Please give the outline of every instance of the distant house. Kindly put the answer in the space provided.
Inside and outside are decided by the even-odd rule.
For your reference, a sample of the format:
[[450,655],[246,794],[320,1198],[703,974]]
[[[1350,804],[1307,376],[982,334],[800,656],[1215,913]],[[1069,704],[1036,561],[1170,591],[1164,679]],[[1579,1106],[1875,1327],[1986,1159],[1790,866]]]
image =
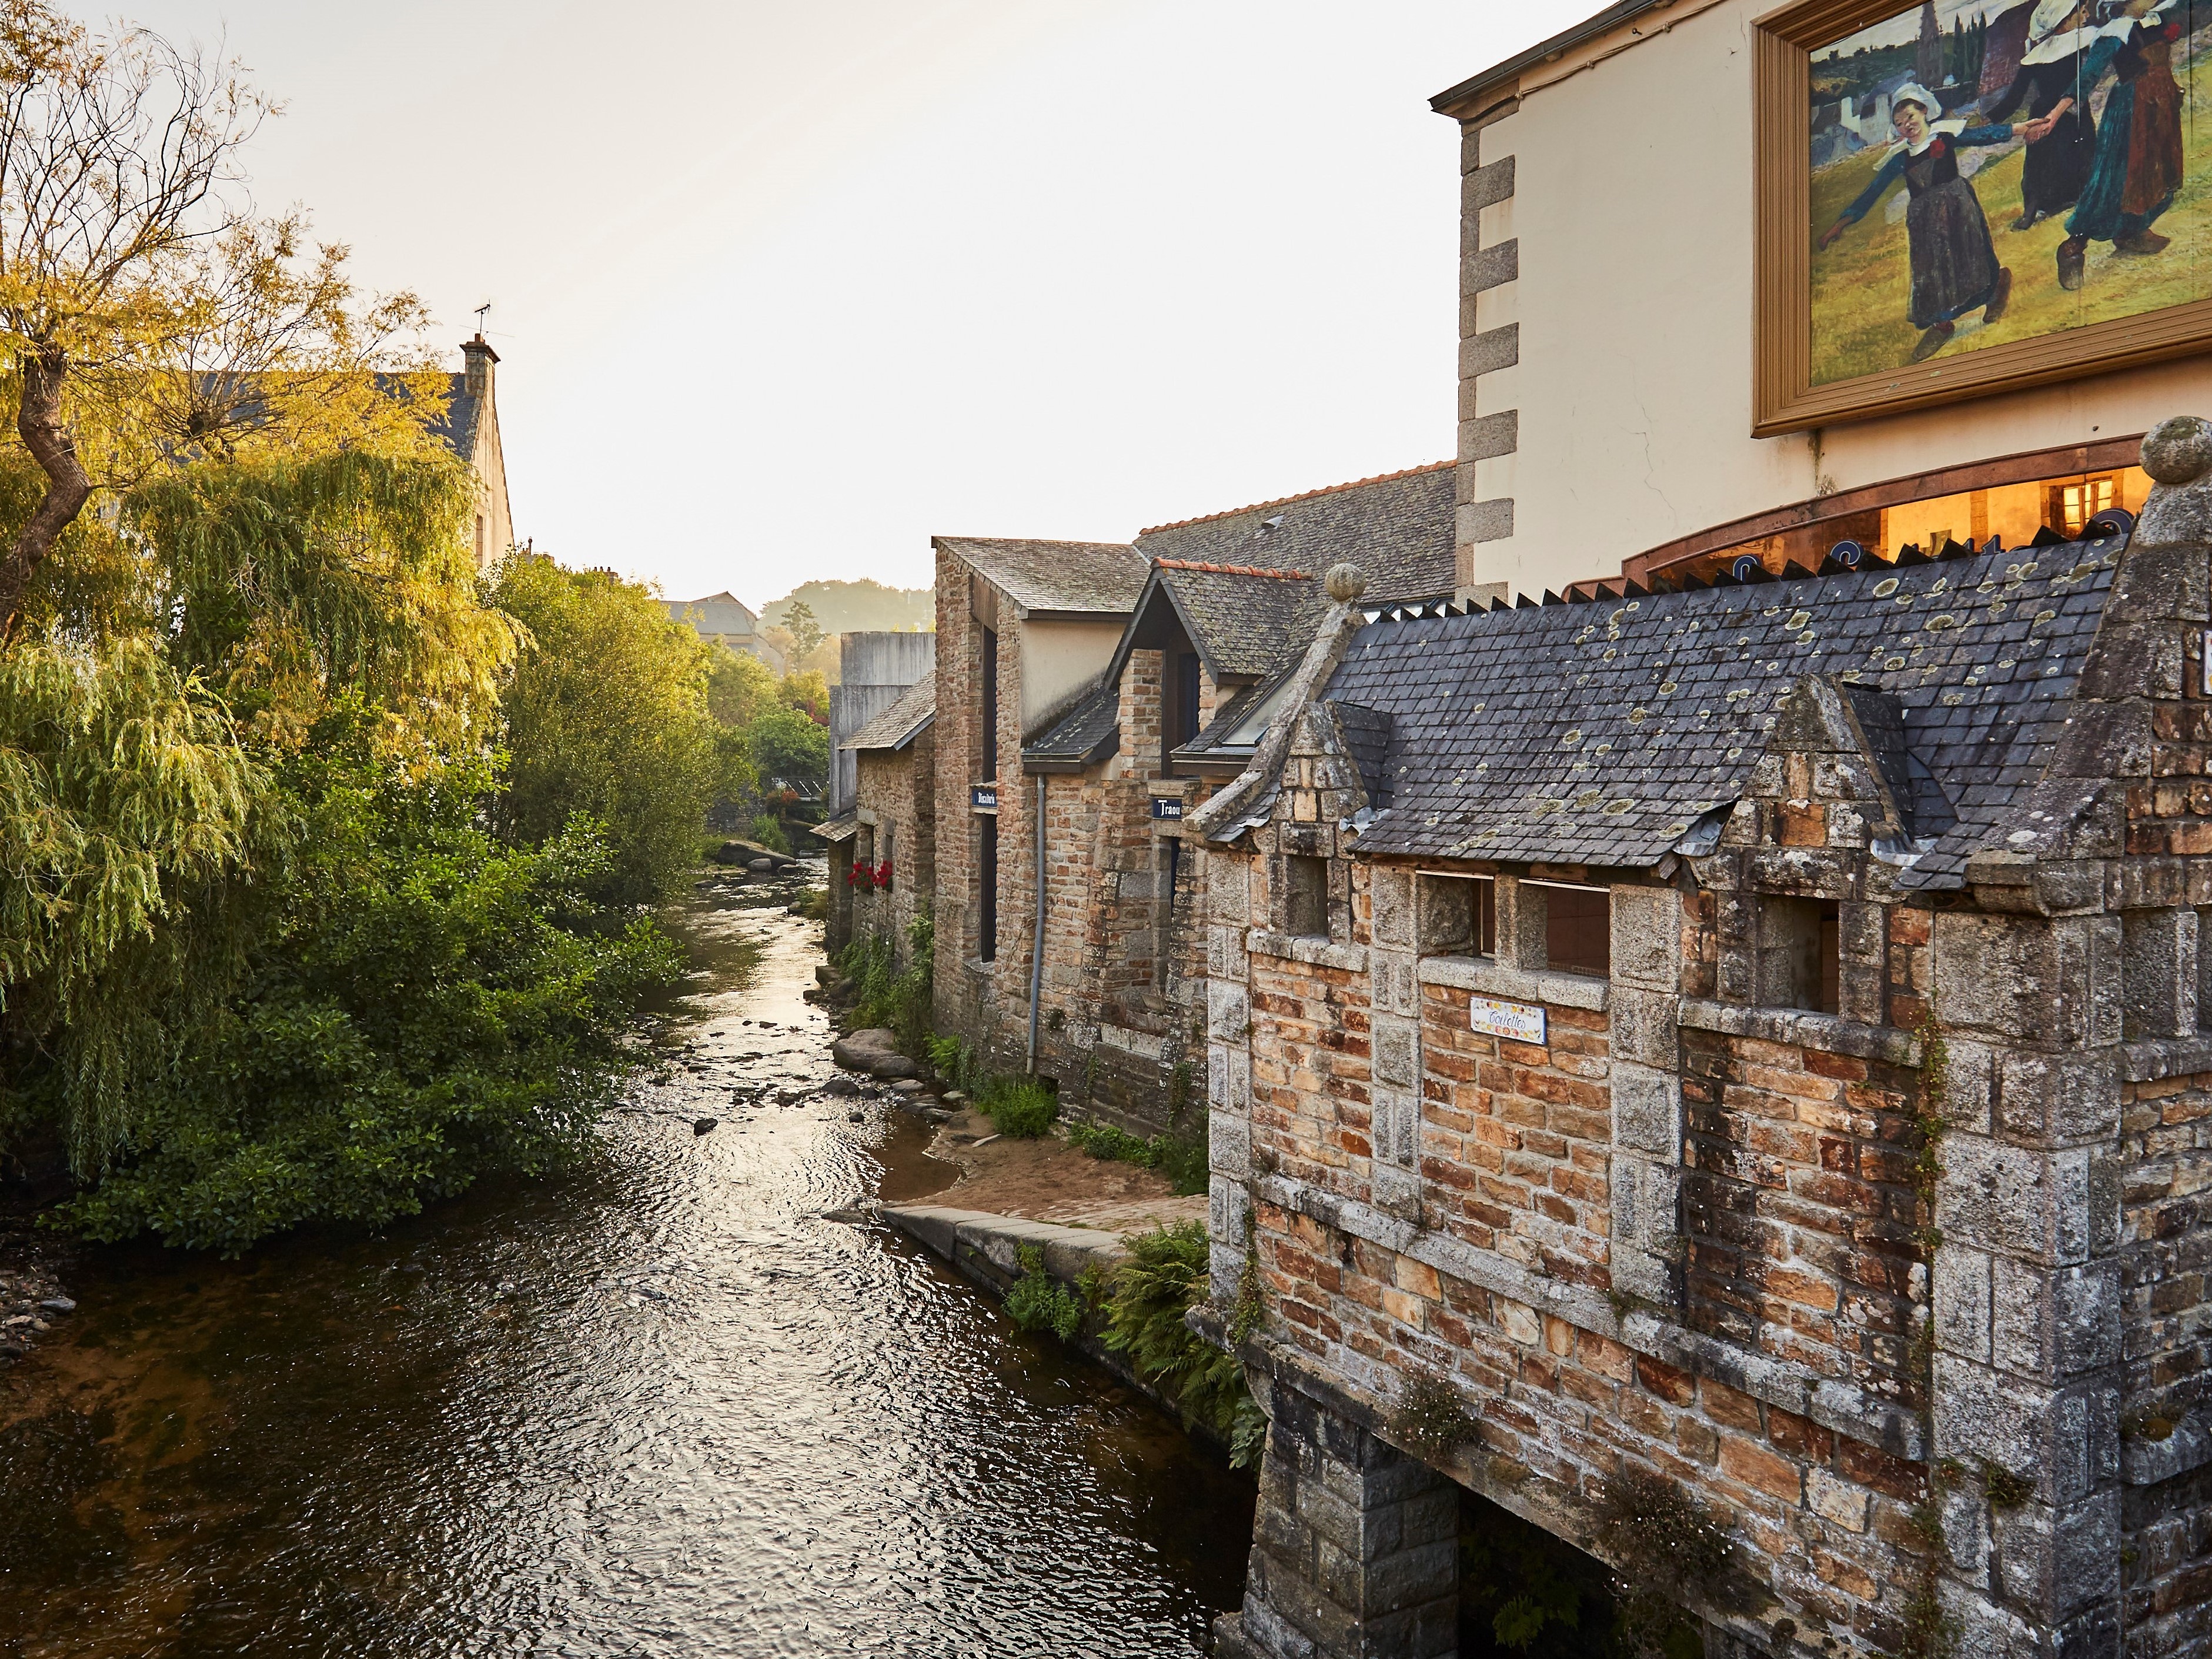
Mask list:
[[473,550],[477,568],[483,569],[502,556],[514,543],[495,401],[495,369],[500,357],[479,333],[463,345],[465,370],[453,375],[446,417],[435,428],[460,459],[471,466],[477,484],[473,529]]
[[696,599],[664,601],[673,620],[690,624],[702,639],[755,657],[779,676],[787,671],[783,653],[759,635],[757,615],[726,591]]

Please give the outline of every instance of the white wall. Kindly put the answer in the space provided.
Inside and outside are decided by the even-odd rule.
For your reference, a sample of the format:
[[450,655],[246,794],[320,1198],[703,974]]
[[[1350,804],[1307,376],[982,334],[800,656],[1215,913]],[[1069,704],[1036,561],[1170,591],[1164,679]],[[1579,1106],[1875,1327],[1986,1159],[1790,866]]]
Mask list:
[[1043,717],[1067,702],[1106,667],[1121,638],[1125,619],[1109,617],[1096,623],[1026,621],[1023,623],[1020,728],[1024,737],[1032,734]]
[[1478,330],[1519,322],[1519,362],[1475,380],[1480,413],[1518,410],[1517,453],[1476,463],[1474,500],[1513,500],[1513,535],[1474,546],[1474,580],[1533,593],[1619,571],[1625,558],[1684,535],[1826,493],[1948,465],[2142,430],[2176,412],[2212,414],[2212,367],[2201,358],[1804,434],[1750,438],[1753,331],[1752,21],[1773,0],[1722,0],[1701,11],[1688,1],[1637,21],[1646,37],[1624,52],[1625,29],[1523,75],[1519,110],[1480,131],[1481,163],[1514,156],[1514,196],[1480,210],[1480,245],[1518,240],[1518,279],[1476,297]]

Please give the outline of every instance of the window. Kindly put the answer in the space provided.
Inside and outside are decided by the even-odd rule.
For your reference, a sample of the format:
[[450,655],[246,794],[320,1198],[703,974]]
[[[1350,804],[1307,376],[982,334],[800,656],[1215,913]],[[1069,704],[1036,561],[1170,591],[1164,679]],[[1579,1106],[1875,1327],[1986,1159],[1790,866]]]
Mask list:
[[995,960],[998,913],[998,820],[995,814],[979,815],[979,874],[981,909],[978,957],[987,963]]
[[1285,931],[1294,935],[1327,937],[1328,933],[1328,860],[1318,856],[1289,855],[1283,860],[1285,885],[1283,913]]
[[2048,521],[2054,531],[2069,538],[2079,537],[2091,519],[2116,504],[2116,479],[2112,474],[2048,486]]
[[1835,1014],[1840,1012],[1840,906],[1834,901],[1766,896],[1760,901],[1757,996],[1761,1004]]
[[1523,896],[1533,896],[1544,905],[1545,965],[1553,969],[1607,978],[1610,973],[1610,890],[1573,885],[1523,881],[1520,885]]
[[1495,956],[1495,881],[1490,878],[1422,874],[1417,878],[1417,928],[1419,951],[1423,955]]
[[994,630],[987,628],[982,630],[981,659],[982,717],[980,740],[984,750],[980,760],[979,777],[987,782],[999,777],[998,697],[998,636]]

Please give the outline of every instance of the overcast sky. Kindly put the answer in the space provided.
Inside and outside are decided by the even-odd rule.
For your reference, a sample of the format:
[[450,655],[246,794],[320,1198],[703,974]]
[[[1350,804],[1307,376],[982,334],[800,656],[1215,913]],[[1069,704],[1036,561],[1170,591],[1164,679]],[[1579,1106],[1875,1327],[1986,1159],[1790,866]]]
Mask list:
[[617,8],[545,0],[394,0],[349,7],[277,0],[141,0],[125,14],[173,36],[222,39],[289,107],[250,159],[263,203],[303,202],[373,286],[417,289],[457,346],[487,301],[516,532],[571,564],[613,566],[686,598],[726,588],[757,605],[816,575],[927,585],[933,532],[1122,540],[1143,526],[1449,457],[1453,446],[1457,130],[1426,99],[1595,8],[1577,0],[635,0]]

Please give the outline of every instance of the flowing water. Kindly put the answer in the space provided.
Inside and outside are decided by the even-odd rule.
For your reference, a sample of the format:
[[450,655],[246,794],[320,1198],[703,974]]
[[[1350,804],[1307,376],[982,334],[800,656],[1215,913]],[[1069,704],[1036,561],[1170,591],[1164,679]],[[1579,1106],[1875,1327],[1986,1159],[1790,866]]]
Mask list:
[[91,1253],[72,1272],[80,1312],[0,1386],[0,1655],[39,1656],[1157,1655],[1200,1651],[1206,1621],[1240,1596],[1253,1488],[1112,1380],[1013,1328],[989,1300],[896,1235],[824,1218],[872,1191],[911,1195],[942,1183],[909,1117],[811,1091],[830,1074],[824,1018],[800,999],[820,959],[817,928],[714,883],[680,917],[699,968],[669,1008],[662,1060],[609,1121],[606,1157],[560,1182],[482,1188],[376,1236],[302,1237],[232,1264],[151,1250]]

